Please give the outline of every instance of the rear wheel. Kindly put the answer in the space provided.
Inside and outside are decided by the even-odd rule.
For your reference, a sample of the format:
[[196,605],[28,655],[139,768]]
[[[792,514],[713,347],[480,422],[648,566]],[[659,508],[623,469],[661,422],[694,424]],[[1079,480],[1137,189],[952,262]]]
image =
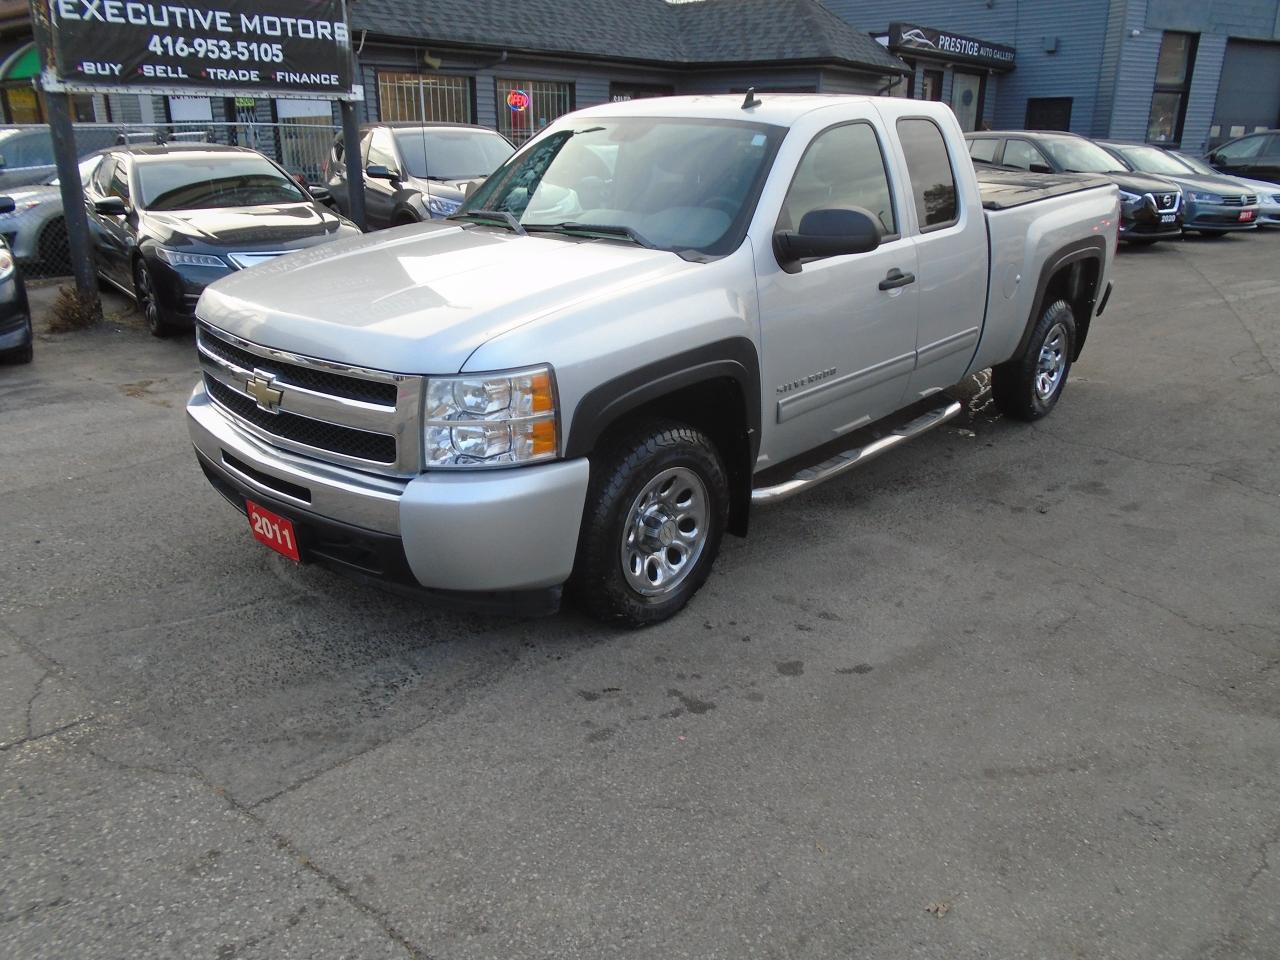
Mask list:
[[995,402],[1005,415],[1027,421],[1036,420],[1048,414],[1056,404],[1065,386],[1070,370],[1077,332],[1073,311],[1065,301],[1059,300],[1046,307],[1034,328],[1029,342],[1023,354],[993,368],[992,389]]
[[718,550],[727,519],[729,497],[727,476],[717,449],[703,433],[672,421],[649,421],[622,434],[594,460],[576,565],[569,589],[580,605],[597,619],[637,627],[663,621],[679,611],[707,579]]
[[65,221],[60,217],[51,221],[42,229],[37,242],[37,250],[41,268],[52,274],[59,274],[70,270],[69,243]]
[[173,331],[171,326],[165,319],[158,301],[151,273],[143,257],[139,257],[134,264],[134,287],[136,303],[150,333],[154,336],[160,338],[168,337]]

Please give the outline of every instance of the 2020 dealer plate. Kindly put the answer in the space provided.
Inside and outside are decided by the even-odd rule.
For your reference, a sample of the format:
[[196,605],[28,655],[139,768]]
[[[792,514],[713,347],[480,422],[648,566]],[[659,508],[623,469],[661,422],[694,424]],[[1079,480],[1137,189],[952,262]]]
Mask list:
[[300,558],[295,531],[291,521],[270,511],[251,501],[246,500],[247,514],[253,535],[258,541],[295,562],[299,562]]

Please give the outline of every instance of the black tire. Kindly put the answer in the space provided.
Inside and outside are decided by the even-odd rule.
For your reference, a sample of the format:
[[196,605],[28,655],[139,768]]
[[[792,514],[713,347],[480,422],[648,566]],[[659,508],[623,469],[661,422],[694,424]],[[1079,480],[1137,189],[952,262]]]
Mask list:
[[[569,584],[569,595],[589,614],[602,621],[634,628],[661,622],[679,612],[707,579],[719,548],[728,517],[729,491],[727,476],[721,457],[712,442],[699,431],[673,421],[655,420],[637,424],[606,443],[593,461],[574,572]],[[670,569],[669,556],[686,551],[686,559],[671,574],[668,585],[655,584],[647,596],[633,583],[648,579],[648,569]],[[657,496],[666,480],[674,513],[662,514],[667,505],[660,499],[644,512],[640,498],[652,490]],[[706,498],[697,521],[685,530],[689,515],[679,515],[679,509],[689,509],[699,496]],[[647,516],[652,539],[635,540],[641,516]],[[623,563],[628,551],[641,563],[629,574]]]
[[10,364],[28,364],[32,362],[34,357],[34,337],[29,325],[28,330],[30,338],[26,344],[20,347],[0,353],[0,361]]
[[139,257],[134,260],[133,272],[135,301],[150,333],[157,338],[167,338],[174,330],[165,317],[158,301],[151,275],[144,258]]
[[42,230],[37,240],[37,251],[41,270],[50,275],[57,275],[69,272],[71,267],[68,236],[65,220],[59,217],[50,221]]
[[[1077,329],[1072,309],[1064,300],[1058,300],[1046,307],[1036,323],[1025,352],[993,368],[992,388],[994,400],[1005,416],[1026,421],[1034,421],[1048,414],[1056,404],[1066,385],[1077,340]],[[1043,379],[1050,368],[1055,372],[1052,380]]]
[[1211,239],[1219,239],[1227,234],[1230,231],[1212,230],[1200,230],[1199,233],[1202,238]]

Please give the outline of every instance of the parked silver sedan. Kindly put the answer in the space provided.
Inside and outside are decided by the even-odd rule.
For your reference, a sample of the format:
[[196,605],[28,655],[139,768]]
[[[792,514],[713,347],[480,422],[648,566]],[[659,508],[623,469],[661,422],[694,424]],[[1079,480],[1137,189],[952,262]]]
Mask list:
[[[59,182],[56,174],[38,184],[13,188],[8,195],[14,201],[14,210],[0,214],[0,234],[8,244],[15,259],[42,272],[57,272],[69,266],[68,243]],[[82,184],[86,184],[101,161],[101,153],[96,153],[80,160],[79,167]]]
[[1280,184],[1246,178],[1220,172],[1216,170],[1203,160],[1177,151],[1169,151],[1177,158],[1197,173],[1219,177],[1224,177],[1240,185],[1248,192],[1258,196],[1258,207],[1257,222],[1260,227],[1280,227]]

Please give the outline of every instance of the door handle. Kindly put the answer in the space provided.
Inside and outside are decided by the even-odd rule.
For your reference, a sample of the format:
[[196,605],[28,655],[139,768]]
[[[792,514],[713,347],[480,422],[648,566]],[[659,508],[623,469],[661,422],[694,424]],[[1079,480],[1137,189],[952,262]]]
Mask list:
[[888,274],[879,284],[879,289],[882,291],[903,287],[915,282],[915,275],[911,273],[905,273],[896,267],[889,270]]

